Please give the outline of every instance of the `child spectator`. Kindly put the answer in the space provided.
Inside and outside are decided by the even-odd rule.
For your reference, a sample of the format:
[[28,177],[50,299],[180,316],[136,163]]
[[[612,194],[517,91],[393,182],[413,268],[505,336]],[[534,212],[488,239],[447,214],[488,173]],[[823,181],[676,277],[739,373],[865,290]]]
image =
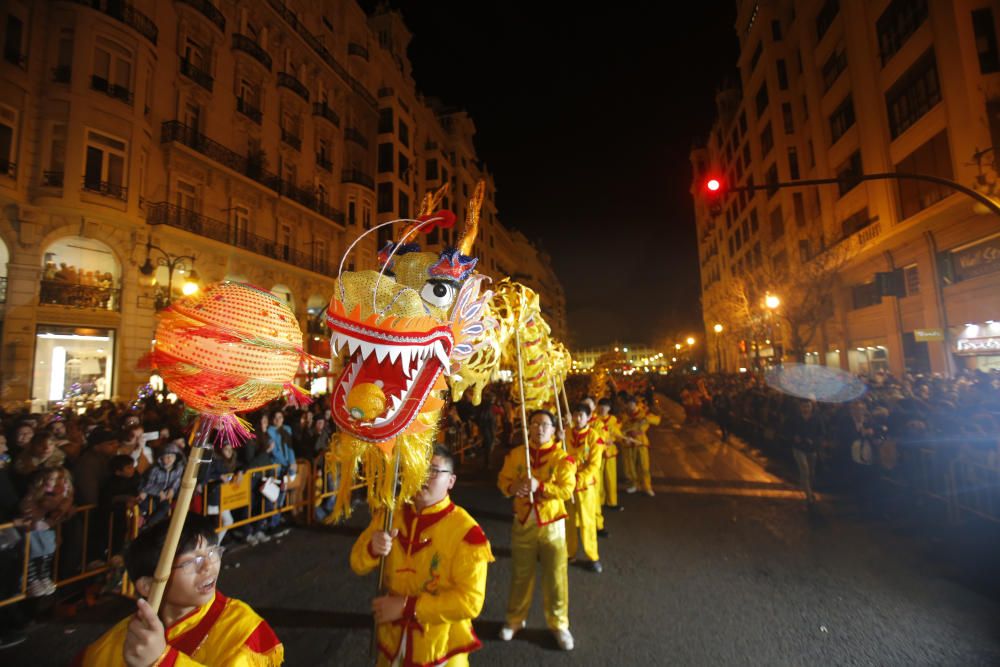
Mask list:
[[24,522],[31,533],[27,593],[28,597],[40,597],[53,594],[57,588],[51,578],[53,560],[56,549],[56,526],[71,515],[73,511],[73,495],[71,478],[68,471],[61,467],[38,470],[34,475],[27,493],[21,502],[21,511]]
[[57,448],[51,434],[47,431],[40,431],[33,436],[28,447],[21,452],[14,465],[15,481],[19,490],[22,494],[26,491],[29,481],[36,472],[44,468],[54,468],[61,467],[65,461],[65,454]]
[[208,503],[207,514],[211,515],[220,514],[222,530],[218,532],[218,541],[221,545],[227,531],[227,527],[235,521],[232,513],[229,509],[220,511],[221,491],[220,487],[222,483],[240,482],[243,474],[239,467],[239,462],[232,444],[227,442],[223,444],[213,458],[208,470]]
[[176,439],[165,446],[161,452],[154,467],[150,468],[140,489],[138,500],[141,505],[149,498],[152,502],[143,508],[147,516],[147,523],[152,524],[166,516],[173,500],[179,489],[184,466],[182,449]]

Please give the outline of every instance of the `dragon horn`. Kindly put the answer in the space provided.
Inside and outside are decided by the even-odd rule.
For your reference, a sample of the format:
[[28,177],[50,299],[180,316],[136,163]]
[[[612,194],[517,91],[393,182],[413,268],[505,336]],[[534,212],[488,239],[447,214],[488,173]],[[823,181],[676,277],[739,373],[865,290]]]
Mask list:
[[477,184],[472,196],[467,205],[466,220],[462,236],[457,246],[460,254],[465,255],[470,255],[478,232],[480,212],[485,196],[485,180],[480,180]]

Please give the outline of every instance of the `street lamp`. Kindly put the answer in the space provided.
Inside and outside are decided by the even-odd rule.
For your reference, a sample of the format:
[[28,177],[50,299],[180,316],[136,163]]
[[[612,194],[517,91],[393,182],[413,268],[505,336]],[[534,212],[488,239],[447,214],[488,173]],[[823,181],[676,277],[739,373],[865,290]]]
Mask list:
[[[781,301],[779,297],[768,292],[765,297],[765,305],[768,310],[768,332],[770,337],[773,337],[773,333],[772,329],[773,323],[773,314],[776,309],[780,307]],[[776,344],[772,348],[772,361],[777,362],[781,361],[776,353]],[[766,342],[770,345],[770,340]]]
[[688,346],[693,346],[695,343],[695,338],[691,336],[687,337],[686,342]]
[[781,301],[779,297],[775,295],[768,293],[765,298],[765,305],[768,309],[773,311],[779,307],[781,303]]
[[[150,285],[155,284],[154,274],[158,265],[166,268],[168,272],[168,277],[166,293],[162,300],[157,299],[158,309],[170,305],[172,298],[172,287],[174,270],[186,266],[190,267],[186,278],[180,291],[186,296],[194,295],[199,289],[199,277],[194,267],[195,255],[173,255],[153,243],[148,239],[146,245],[147,252],[145,261],[138,271],[148,280]],[[153,262],[151,255],[152,250],[157,252],[161,255]]]
[[722,365],[720,343],[720,336],[723,330],[723,326],[721,323],[717,323],[712,326],[717,338],[715,340],[716,344],[717,366],[717,372],[722,372]]

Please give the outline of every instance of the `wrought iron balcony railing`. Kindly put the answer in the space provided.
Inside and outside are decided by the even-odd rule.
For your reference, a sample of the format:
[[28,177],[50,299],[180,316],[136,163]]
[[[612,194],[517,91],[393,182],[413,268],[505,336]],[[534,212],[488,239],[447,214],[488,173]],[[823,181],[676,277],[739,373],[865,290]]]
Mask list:
[[122,0],[71,0],[77,4],[89,7],[98,11],[127,25],[151,42],[155,47],[158,37],[158,29],[155,23],[147,16]]
[[345,140],[353,142],[366,149],[368,148],[369,144],[367,138],[356,128],[349,127],[345,131]]
[[207,72],[193,65],[187,58],[182,56],[180,60],[180,72],[185,76],[195,82],[195,83],[209,91],[213,90],[214,81],[212,76]]
[[121,184],[84,177],[83,182],[83,188],[85,191],[92,192],[109,197],[126,201],[128,188]]
[[277,191],[277,176],[269,172],[264,168],[261,160],[239,154],[178,121],[168,121],[163,123],[161,131],[161,143],[176,142],[186,146],[202,154],[218,163],[250,178],[273,190]]
[[91,80],[91,88],[98,91],[102,92],[131,106],[133,102],[133,93],[124,86],[111,83],[103,77],[96,75],[92,75]]
[[24,67],[25,63],[25,56],[18,47],[13,46],[9,46],[4,49],[4,58],[6,61],[19,67]]
[[272,67],[272,59],[269,53],[253,40],[249,37],[241,34],[233,34],[233,49],[243,51],[265,66],[269,72]]
[[292,131],[282,127],[281,130],[281,141],[297,151],[301,151],[301,137],[293,133]]
[[258,125],[262,124],[262,113],[259,109],[248,103],[243,97],[237,97],[237,111],[246,116]]
[[114,311],[120,311],[120,298],[121,288],[108,281],[101,281],[97,284],[87,284],[56,279],[49,280],[43,279],[40,283],[39,301],[40,305],[53,305]]
[[42,175],[42,185],[49,187],[62,187],[64,182],[64,171],[44,171]]
[[277,85],[288,88],[308,102],[310,94],[307,88],[294,76],[286,72],[279,72],[277,76]]
[[316,154],[316,162],[317,166],[326,171],[332,174],[332,161],[327,157],[321,154]]
[[369,52],[367,48],[363,45],[356,43],[352,42],[348,44],[348,54],[351,55],[360,57],[367,61],[369,58]]
[[384,98],[391,97],[395,94],[393,87],[383,87],[378,90],[378,98]]
[[374,191],[375,187],[374,177],[358,169],[343,169],[341,179],[343,183],[351,183],[360,185]]
[[207,0],[179,0],[183,3],[193,7],[206,17],[224,33],[226,24],[225,18],[221,11],[213,4]]
[[338,114],[326,104],[319,102],[313,104],[313,115],[321,117],[327,120],[337,127],[340,127],[340,118]]
[[68,65],[62,65],[52,68],[52,81],[58,83],[70,83],[72,74],[72,67]]
[[10,178],[16,178],[17,172],[17,163],[4,159],[0,159],[0,175],[9,177]]

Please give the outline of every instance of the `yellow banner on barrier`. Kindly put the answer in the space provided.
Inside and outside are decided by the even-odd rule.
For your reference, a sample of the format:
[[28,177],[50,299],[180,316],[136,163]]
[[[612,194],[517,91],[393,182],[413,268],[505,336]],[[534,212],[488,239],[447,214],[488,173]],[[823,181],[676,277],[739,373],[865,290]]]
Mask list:
[[239,481],[234,481],[220,485],[220,511],[250,506],[250,475],[243,475]]

